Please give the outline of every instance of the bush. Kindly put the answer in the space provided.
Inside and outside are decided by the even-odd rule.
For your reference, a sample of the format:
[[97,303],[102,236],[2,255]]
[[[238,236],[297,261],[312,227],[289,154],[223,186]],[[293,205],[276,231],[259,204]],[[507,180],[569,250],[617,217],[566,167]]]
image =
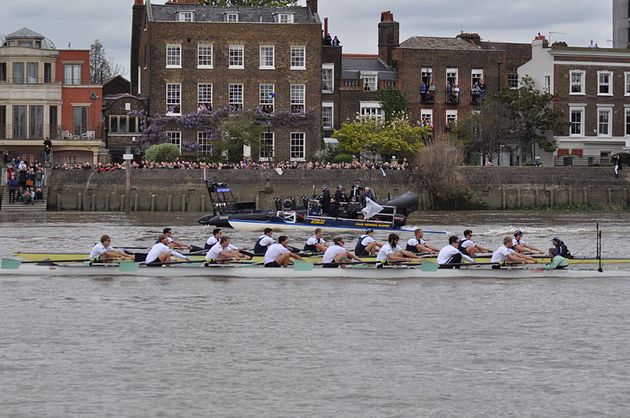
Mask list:
[[152,162],[175,162],[179,158],[181,154],[178,146],[174,144],[168,143],[159,144],[153,145],[146,150],[144,156],[145,159]]
[[354,158],[353,157],[351,154],[338,154],[332,159],[332,163],[348,163],[352,162]]

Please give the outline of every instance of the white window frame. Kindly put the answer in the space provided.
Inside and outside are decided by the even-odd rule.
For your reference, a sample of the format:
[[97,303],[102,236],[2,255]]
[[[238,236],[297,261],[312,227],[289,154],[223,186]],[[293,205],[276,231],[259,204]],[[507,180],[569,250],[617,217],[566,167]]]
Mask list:
[[[244,102],[244,84],[240,83],[228,83],[228,104],[232,111],[242,111]],[[239,98],[236,95],[239,89],[237,88],[240,87],[240,101],[236,100]],[[240,109],[234,109],[233,106],[240,106]]]
[[382,109],[381,103],[377,101],[361,101],[360,106],[359,115],[363,117],[367,117],[374,118],[380,120],[384,120],[384,115]]
[[[334,128],[334,102],[322,102],[322,129],[326,131],[332,131]],[[330,109],[330,124],[326,125],[324,122],[324,109]]]
[[[182,69],[182,44],[166,44],[166,68],[177,68]],[[173,53],[177,50],[177,54]]]
[[[306,103],[306,84],[290,84],[290,113],[304,113],[306,110],[305,102]],[[301,111],[295,111],[294,106],[301,106]]]
[[276,16],[276,22],[279,23],[286,24],[290,24],[294,23],[294,14],[292,13],[278,13]]
[[166,131],[165,133],[169,139],[169,143],[177,145],[179,149],[179,150],[181,154],[182,144],[182,140],[181,131]]
[[[228,58],[229,69],[245,69],[245,60],[244,45],[229,45]],[[240,55],[240,64],[232,64],[232,58],[238,59]]]
[[239,21],[239,14],[235,12],[227,12],[225,15],[225,22],[230,23],[238,23]]
[[544,92],[548,94],[551,94],[552,89],[551,76],[549,75],[545,75],[544,78]]
[[[198,44],[197,53],[197,68],[202,69],[213,69],[213,43],[202,43]],[[209,47],[209,51],[205,51],[202,55],[202,49],[205,49]],[[204,62],[202,65],[202,59]],[[209,64],[207,63],[209,60]]]
[[433,109],[421,109],[420,114],[420,123],[422,123],[426,115],[427,117],[428,115],[429,123],[429,124],[432,128],[433,124]]
[[[260,45],[259,50],[259,69],[275,69],[275,45],[266,44]],[[265,62],[268,57],[266,54],[263,54],[263,50],[266,50],[270,48],[271,52],[271,64],[269,65]]]
[[[294,45],[290,47],[290,70],[306,70],[306,46],[302,45]],[[301,62],[301,66],[300,64],[299,60]]]
[[445,123],[448,125],[449,120],[453,120],[455,124],[456,122],[457,124],[458,116],[458,110],[448,109],[446,110],[445,119]]
[[624,136],[626,137],[630,137],[630,105],[625,105],[624,110]]
[[378,72],[374,71],[360,71],[360,77],[363,82],[363,91],[378,91]]
[[[569,137],[576,137],[583,138],[585,135],[585,106],[577,106],[569,106]],[[572,117],[574,112],[580,113],[580,133],[572,133],[573,124]]]
[[[290,144],[289,142],[290,147],[289,151],[290,161],[305,161],[306,151],[306,132],[291,132],[290,135]],[[294,141],[301,141],[301,156],[294,156]],[[295,145],[296,147],[299,145]]]
[[265,113],[272,114],[275,112],[275,83],[259,83],[259,106],[263,109],[270,106],[270,111],[263,110]]
[[427,85],[427,89],[433,82],[433,72],[431,67],[423,67],[425,68],[421,68],[421,80],[419,81],[423,82],[426,75],[429,78],[428,83],[424,83]]
[[[586,95],[586,71],[582,70],[569,70],[569,95]],[[580,92],[573,92],[573,87],[579,84],[574,84],[573,77],[574,74],[580,74]]]
[[197,131],[197,144],[199,145],[198,152],[204,155],[213,155],[214,150],[211,141],[209,137],[208,132],[204,131]]
[[475,79],[476,80],[478,85],[484,78],[484,70],[482,69],[471,69],[471,88],[473,88],[475,83]]
[[[613,71],[602,70],[597,72],[597,78],[598,82],[597,86],[597,96],[613,96]],[[608,83],[602,83],[601,76],[605,75],[609,76],[608,77]],[[601,88],[605,86],[609,87],[607,93],[601,93]]]
[[[197,83],[197,107],[199,111],[202,104],[205,105],[208,110],[212,110],[213,106],[213,83]],[[211,106],[208,108],[207,103]]]
[[459,75],[458,68],[457,68],[451,67],[453,68],[446,68],[445,77],[446,84],[448,84],[449,75],[454,74],[454,78],[455,80],[453,84],[451,85],[454,87],[459,84]]
[[630,96],[630,72],[624,72],[624,96]]
[[[597,136],[607,138],[612,137],[613,119],[613,106],[597,106]],[[608,120],[606,124],[607,132],[608,133],[604,133],[602,129],[602,125],[600,118],[604,114],[608,114]]]
[[[322,93],[334,93],[335,89],[335,80],[334,67],[334,63],[326,63],[322,64]],[[331,89],[325,89],[324,82],[324,72],[329,70],[331,75],[330,79],[331,85]]]
[[[275,132],[271,131],[269,132],[263,131],[260,135],[259,157],[259,161],[268,161],[272,160],[275,156]],[[262,156],[263,149],[267,150],[269,148],[263,146],[262,141],[268,139],[269,134],[271,137],[271,155]]]
[[194,19],[195,15],[194,11],[181,11],[177,12],[177,21],[180,22],[194,22]]
[[[508,88],[514,90],[519,88],[520,79],[519,76],[518,72],[508,72],[508,76],[507,81]],[[510,77],[513,76],[516,75],[516,82],[513,86],[512,83],[513,79]]]
[[[182,115],[182,83],[166,83],[166,115],[169,116]],[[168,109],[173,105],[173,110],[171,113]],[[174,107],[179,106],[179,111]],[[177,91],[173,90],[177,86]]]

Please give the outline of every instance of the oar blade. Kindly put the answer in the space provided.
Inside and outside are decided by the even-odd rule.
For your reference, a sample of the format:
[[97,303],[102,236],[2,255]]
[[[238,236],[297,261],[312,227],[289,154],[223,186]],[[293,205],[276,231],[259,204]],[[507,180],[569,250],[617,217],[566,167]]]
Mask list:
[[13,259],[3,258],[0,262],[0,269],[7,270],[12,270],[19,269],[21,262],[22,261]]
[[421,270],[425,272],[435,272],[437,271],[439,266],[438,265],[437,263],[428,261],[423,261],[421,265]]
[[119,264],[119,270],[120,272],[129,273],[137,272],[139,269],[139,263],[128,261],[121,261]]
[[297,260],[294,260],[294,267],[295,271],[311,271],[313,268],[313,263],[307,262],[300,260],[295,259]]

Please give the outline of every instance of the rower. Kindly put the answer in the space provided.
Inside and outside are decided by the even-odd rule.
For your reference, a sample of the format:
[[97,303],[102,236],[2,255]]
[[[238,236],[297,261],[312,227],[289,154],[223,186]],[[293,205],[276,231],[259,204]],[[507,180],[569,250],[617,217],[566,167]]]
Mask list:
[[275,243],[275,240],[272,238],[273,232],[271,228],[264,228],[263,235],[258,238],[255,244],[254,249],[254,255],[265,255],[269,247],[270,246]]
[[343,264],[349,263],[352,260],[363,261],[350,251],[347,251],[344,247],[344,239],[340,237],[333,238],[333,245],[327,248],[324,254],[322,259],[322,263],[324,268],[338,267],[343,267]]
[[210,250],[214,245],[218,243],[220,239],[222,234],[222,230],[219,228],[214,228],[213,231],[212,236],[209,237],[206,242],[204,246],[204,250]]
[[147,255],[145,262],[146,266],[160,266],[164,263],[169,263],[171,260],[171,256],[177,257],[185,260],[189,259],[176,251],[169,246],[169,237],[165,234],[160,234],[156,243],[152,247]]
[[461,253],[473,257],[478,253],[488,253],[493,251],[488,248],[484,247],[475,242],[472,238],[472,230],[468,229],[463,232],[464,238],[460,239],[459,249]]
[[111,238],[107,235],[103,235],[100,239],[100,243],[95,244],[91,250],[89,257],[92,261],[101,261],[99,262],[118,260],[134,260],[134,255],[126,254],[123,250],[117,249],[111,246]]
[[527,250],[538,253],[543,254],[543,252],[535,247],[529,244],[525,243],[522,239],[523,232],[520,230],[515,230],[514,237],[512,241],[512,246],[511,248],[515,251],[519,253],[523,253],[527,251]]
[[565,243],[557,237],[552,238],[552,243],[556,249],[556,254],[565,258],[570,259],[574,258],[570,251],[568,249]]
[[374,234],[374,230],[370,228],[371,229],[367,229],[365,234],[361,235],[355,247],[354,253],[359,257],[364,257],[374,255],[380,250],[383,245],[380,243],[374,240],[373,236]]
[[503,245],[498,248],[493,254],[491,259],[491,263],[498,263],[492,266],[493,269],[500,269],[506,262],[511,263],[525,264],[526,263],[536,263],[537,261],[533,258],[524,254],[519,253],[511,248],[512,241],[511,237],[508,236],[503,239]]
[[423,230],[419,228],[414,230],[414,237],[408,240],[405,250],[417,254],[427,253],[436,254],[439,250],[435,247],[428,244],[423,238]]
[[393,262],[399,262],[411,259],[418,260],[422,258],[409,251],[404,250],[397,245],[401,237],[394,233],[390,233],[388,237],[388,243],[381,247],[376,258],[379,263],[377,267],[383,266]]
[[172,228],[163,228],[163,234],[167,236],[168,242],[168,246],[172,249],[187,249],[191,250],[192,246],[182,241],[176,240],[176,239],[172,237]]
[[322,237],[323,235],[323,230],[320,228],[316,228],[314,231],[314,235],[307,240],[304,246],[303,251],[304,252],[318,253],[322,253],[326,251],[328,247]]
[[567,269],[569,265],[567,258],[557,253],[557,247],[552,247],[548,249],[548,256],[551,260],[551,262],[543,266],[543,270]]
[[210,264],[225,262],[228,262],[234,260],[248,259],[248,257],[240,253],[238,248],[230,244],[230,236],[222,236],[219,241],[210,249],[206,255],[206,262]]
[[291,259],[294,258],[300,260],[304,260],[299,255],[291,252],[288,247],[288,237],[283,235],[278,238],[278,243],[271,244],[267,250],[264,257],[264,267],[285,267],[291,264]]
[[449,244],[442,248],[439,253],[437,259],[438,264],[440,269],[445,269],[454,268],[459,269],[463,259],[474,264],[475,260],[469,256],[460,252],[459,248],[460,242],[459,238],[456,236],[452,236],[448,240]]

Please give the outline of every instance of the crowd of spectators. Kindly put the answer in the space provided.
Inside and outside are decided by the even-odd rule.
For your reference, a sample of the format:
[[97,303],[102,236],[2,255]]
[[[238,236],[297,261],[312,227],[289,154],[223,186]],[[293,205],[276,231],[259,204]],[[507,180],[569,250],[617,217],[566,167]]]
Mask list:
[[30,163],[19,157],[10,160],[5,152],[3,156],[3,163],[6,170],[6,179],[8,190],[9,204],[20,202],[26,205],[33,204],[38,200],[43,199],[44,175],[44,170],[42,164],[38,162]]
[[[401,161],[393,160],[390,162],[352,162],[334,163],[312,162],[255,162],[251,160],[242,161],[238,163],[178,161],[176,162],[165,162],[159,163],[144,161],[140,163],[132,162],[132,169],[226,169],[250,170],[271,169],[294,170],[336,169],[347,170],[370,170],[374,169],[395,170],[405,170],[409,169],[409,163],[406,158]],[[62,170],[85,169],[85,170],[94,169],[98,172],[116,171],[125,169],[125,163],[100,163],[96,165],[92,165],[88,163],[78,163],[70,164],[66,163],[64,164],[57,164],[53,168]]]

